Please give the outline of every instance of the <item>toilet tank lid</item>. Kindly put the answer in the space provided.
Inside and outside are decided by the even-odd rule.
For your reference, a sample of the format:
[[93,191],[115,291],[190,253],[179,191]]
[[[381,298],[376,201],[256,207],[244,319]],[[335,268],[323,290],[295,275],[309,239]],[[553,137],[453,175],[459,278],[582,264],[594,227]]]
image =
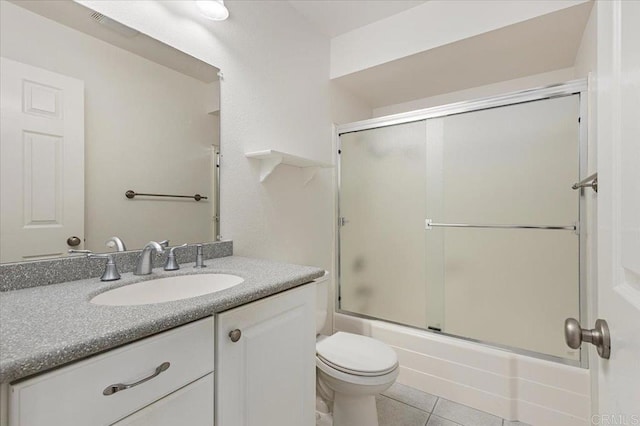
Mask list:
[[383,373],[393,369],[397,365],[398,361],[395,351],[385,344],[372,338],[365,336],[342,332],[338,332],[317,342],[316,347],[317,355],[321,358],[338,367],[355,372],[369,373]]

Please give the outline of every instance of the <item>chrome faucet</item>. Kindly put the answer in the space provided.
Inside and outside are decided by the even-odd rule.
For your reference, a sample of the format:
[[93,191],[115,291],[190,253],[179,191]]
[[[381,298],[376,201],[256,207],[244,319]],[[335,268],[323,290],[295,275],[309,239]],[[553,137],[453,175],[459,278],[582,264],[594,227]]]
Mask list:
[[116,248],[116,251],[120,252],[127,251],[127,249],[123,241],[119,237],[115,236],[114,236],[105,241],[105,245],[110,248]]
[[134,275],[150,275],[153,267],[153,255],[156,253],[160,254],[164,252],[164,248],[158,243],[153,240],[145,245],[139,258]]

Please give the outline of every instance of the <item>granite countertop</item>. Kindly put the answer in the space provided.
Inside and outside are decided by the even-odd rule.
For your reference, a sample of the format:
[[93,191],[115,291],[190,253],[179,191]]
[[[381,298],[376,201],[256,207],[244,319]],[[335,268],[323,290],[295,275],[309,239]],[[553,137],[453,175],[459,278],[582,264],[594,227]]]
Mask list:
[[[10,291],[0,292],[0,383],[11,382],[139,339],[217,313],[269,296],[305,283],[322,276],[325,271],[319,268],[232,256],[206,260],[207,269],[193,269],[193,263],[181,265],[180,271],[166,272],[160,268],[154,269],[152,274],[147,276],[135,276],[130,273],[122,274],[121,281],[103,282],[96,278]],[[241,276],[245,281],[237,286],[218,292],[193,298],[163,303],[133,306],[103,306],[91,304],[89,300],[99,293],[124,285],[156,278],[195,273],[226,273]]]

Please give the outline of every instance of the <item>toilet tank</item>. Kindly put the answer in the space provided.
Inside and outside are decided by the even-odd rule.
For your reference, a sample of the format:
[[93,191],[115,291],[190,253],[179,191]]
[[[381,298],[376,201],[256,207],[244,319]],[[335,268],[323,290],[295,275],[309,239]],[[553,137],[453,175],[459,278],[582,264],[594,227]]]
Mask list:
[[315,280],[316,290],[316,334],[319,334],[326,323],[328,314],[329,306],[329,276],[326,272],[324,276]]

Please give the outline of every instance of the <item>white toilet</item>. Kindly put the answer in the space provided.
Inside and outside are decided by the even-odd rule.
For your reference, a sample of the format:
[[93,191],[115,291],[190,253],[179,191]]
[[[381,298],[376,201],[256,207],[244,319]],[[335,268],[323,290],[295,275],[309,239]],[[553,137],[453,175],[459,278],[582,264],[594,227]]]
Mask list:
[[[317,397],[321,399],[331,411],[333,419],[333,426],[378,426],[375,396],[390,387],[397,378],[399,369],[396,353],[386,344],[369,337],[343,332],[338,332],[330,336],[317,335],[316,346]],[[316,334],[320,332],[326,322],[328,309],[328,279],[320,279],[317,283],[317,305]],[[318,425],[330,425],[329,417],[318,413]]]

